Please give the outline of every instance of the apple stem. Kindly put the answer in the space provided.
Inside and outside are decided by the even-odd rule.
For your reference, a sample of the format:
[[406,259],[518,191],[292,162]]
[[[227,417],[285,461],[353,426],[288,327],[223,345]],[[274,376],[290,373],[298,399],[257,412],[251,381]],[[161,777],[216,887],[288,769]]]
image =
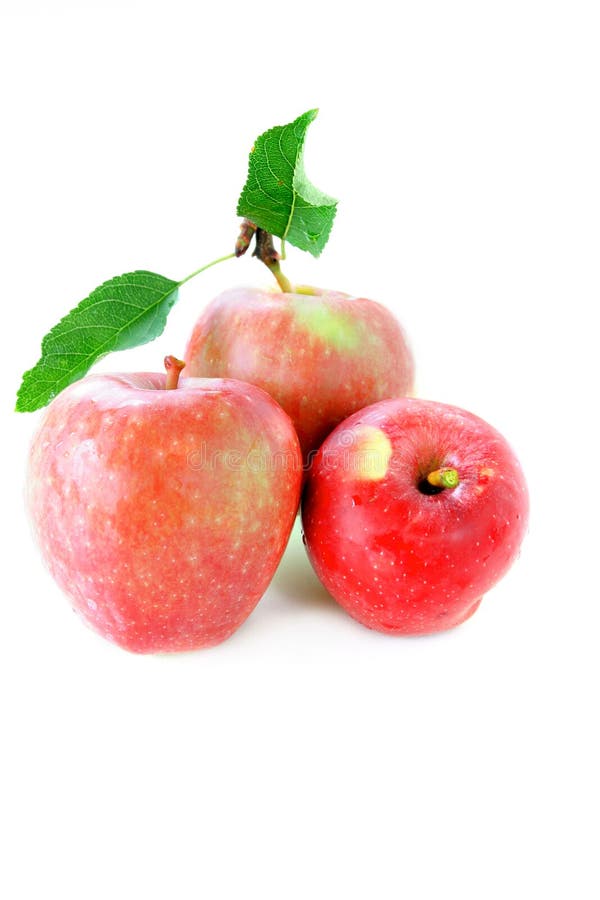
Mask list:
[[291,283],[283,273],[279,265],[280,255],[275,249],[272,235],[262,229],[256,228],[256,245],[252,255],[259,259],[267,266],[274,276],[283,292],[288,293],[293,291]]
[[427,476],[427,481],[431,486],[441,488],[452,489],[458,486],[459,482],[459,477],[458,473],[455,469],[448,467],[443,467],[430,472]]
[[178,386],[180,374],[186,363],[172,355],[169,355],[164,358],[164,365],[166,372],[166,380],[165,389],[169,390],[176,389]]

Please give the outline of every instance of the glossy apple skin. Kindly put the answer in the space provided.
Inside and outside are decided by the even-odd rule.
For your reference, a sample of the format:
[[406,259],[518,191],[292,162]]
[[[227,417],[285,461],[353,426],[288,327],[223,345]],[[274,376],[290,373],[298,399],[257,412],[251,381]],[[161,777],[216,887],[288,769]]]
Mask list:
[[327,290],[317,295],[275,292],[250,288],[237,288],[225,292],[212,301],[196,323],[185,353],[188,374],[209,377],[232,377],[258,385],[274,397],[291,418],[297,430],[304,457],[315,450],[336,425],[352,413],[378,400],[411,393],[414,379],[414,360],[403,329],[388,309],[373,301]]
[[[380,402],[353,415],[333,432],[320,449],[306,485],[302,511],[306,548],[316,573],[331,595],[358,621],[372,629],[392,634],[417,635],[445,630],[463,622],[476,610],[482,597],[508,570],[518,553],[528,522],[528,493],[521,467],[505,439],[490,425],[463,409],[424,400],[404,398]],[[429,473],[439,467],[455,468],[460,476],[458,487],[424,495],[418,487]]]
[[156,374],[90,376],[66,389],[52,402],[31,447],[27,480],[28,507],[46,565],[79,614],[101,635],[128,650],[142,653],[190,650],[215,645],[230,636],[249,615],[268,586],[286,546],[298,506],[302,473],[300,448],[290,419],[263,390],[232,380],[182,379],[177,390],[164,390],[165,375]]

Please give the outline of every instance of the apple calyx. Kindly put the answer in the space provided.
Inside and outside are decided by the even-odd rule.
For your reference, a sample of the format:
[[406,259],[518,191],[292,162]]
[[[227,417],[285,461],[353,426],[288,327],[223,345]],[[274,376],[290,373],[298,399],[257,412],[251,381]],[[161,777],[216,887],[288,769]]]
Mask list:
[[460,482],[459,476],[457,471],[450,467],[441,467],[429,473],[426,478],[426,482],[433,488],[446,489],[453,489],[457,487]]
[[167,355],[164,359],[164,365],[166,372],[166,378],[165,389],[168,390],[176,389],[178,386],[180,374],[185,366],[185,362],[172,355]]

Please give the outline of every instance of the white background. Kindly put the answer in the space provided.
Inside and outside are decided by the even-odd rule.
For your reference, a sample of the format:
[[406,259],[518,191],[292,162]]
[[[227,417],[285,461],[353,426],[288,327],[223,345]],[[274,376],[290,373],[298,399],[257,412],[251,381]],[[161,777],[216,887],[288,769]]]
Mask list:
[[[1,146],[3,585],[0,665],[2,698],[2,895],[8,898],[411,898],[598,897],[598,639],[598,340],[594,317],[598,302],[599,177],[597,5],[591,2],[490,2],[240,4],[4,2],[0,26]],[[318,587],[296,533],[274,584],[247,623],[224,645],[209,651],[167,658],[130,656],[84,629],[45,572],[30,539],[21,500],[27,446],[40,416],[11,413],[21,372],[37,360],[41,337],[64,313],[107,277],[141,267],[178,279],[230,249],[236,232],[235,205],[254,136],[316,105],[322,110],[307,139],[306,164],[310,180],[341,200],[331,240],[318,262],[290,248],[288,277],[369,296],[392,306],[410,334],[417,360],[419,394],[469,407],[504,432],[521,457],[531,488],[531,528],[518,563],[465,626],[434,638],[400,640],[371,633],[348,618]],[[193,320],[213,294],[236,283],[268,283],[258,262],[247,259],[225,263],[187,285],[162,337],[156,343],[103,360],[98,370],[159,369],[166,351],[181,355]]]

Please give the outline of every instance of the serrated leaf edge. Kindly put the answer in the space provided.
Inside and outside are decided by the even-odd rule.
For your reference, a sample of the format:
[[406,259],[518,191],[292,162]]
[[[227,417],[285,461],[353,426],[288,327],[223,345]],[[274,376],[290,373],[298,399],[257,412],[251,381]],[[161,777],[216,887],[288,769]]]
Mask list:
[[[329,227],[325,233],[328,240],[337,211],[337,199],[325,193],[313,185],[315,191],[321,194],[326,203],[318,204],[312,202],[297,188],[297,170],[303,154],[304,144],[308,128],[318,115],[318,108],[314,108],[302,114],[290,123],[274,126],[259,135],[255,141],[255,145],[261,139],[264,143],[272,133],[277,131],[281,134],[288,127],[294,129],[301,120],[306,120],[301,138],[296,134],[299,144],[293,165],[290,162],[282,150],[280,136],[278,139],[281,155],[290,166],[292,173],[290,188],[292,196],[292,201],[290,211],[283,234],[279,235],[275,231],[275,235],[285,242],[288,238],[296,206],[296,199],[300,198],[306,206],[306,208],[332,211],[332,217]],[[238,201],[237,210],[237,215],[246,215],[241,206],[250,173],[250,163],[247,177]],[[321,253],[323,248],[316,251],[309,247],[307,251],[317,258]],[[258,182],[254,173],[259,188],[266,196],[270,196]],[[268,209],[264,211],[272,215],[272,210]],[[261,209],[257,205],[254,209]],[[272,202],[277,202],[271,197]]]

